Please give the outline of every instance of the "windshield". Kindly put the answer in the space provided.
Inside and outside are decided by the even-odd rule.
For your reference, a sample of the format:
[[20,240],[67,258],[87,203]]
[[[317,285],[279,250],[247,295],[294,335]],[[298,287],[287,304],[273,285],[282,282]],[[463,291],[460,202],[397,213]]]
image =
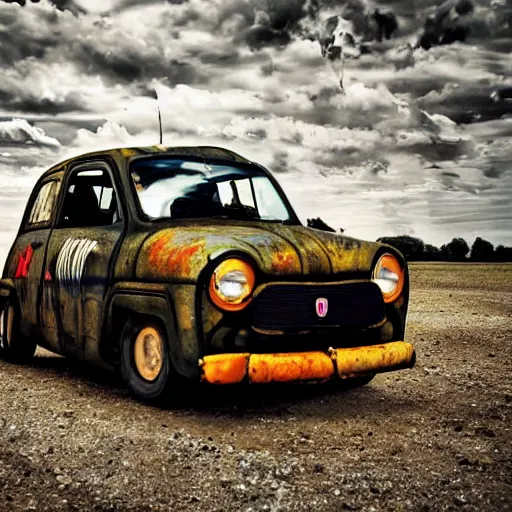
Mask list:
[[166,219],[211,218],[222,218],[242,220],[258,220],[286,222],[292,220],[292,215],[276,189],[263,170],[222,164],[210,164],[184,159],[167,158],[163,159],[144,159],[135,161],[130,169],[140,205],[145,216],[151,220]]

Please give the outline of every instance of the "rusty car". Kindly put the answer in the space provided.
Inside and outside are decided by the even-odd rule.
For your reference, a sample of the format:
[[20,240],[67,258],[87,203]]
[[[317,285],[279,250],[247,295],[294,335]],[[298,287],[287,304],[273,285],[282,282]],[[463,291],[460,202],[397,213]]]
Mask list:
[[303,226],[276,179],[263,167],[229,150],[215,147],[158,147],[124,148],[86,154],[60,163],[42,174],[32,192],[0,281],[0,356],[12,362],[27,362],[40,346],[52,352],[118,371],[131,391],[142,400],[171,399],[182,394],[187,381],[221,384],[337,381],[364,385],[380,372],[411,368],[415,363],[415,347],[404,341],[409,292],[408,267],[401,253],[389,246]]

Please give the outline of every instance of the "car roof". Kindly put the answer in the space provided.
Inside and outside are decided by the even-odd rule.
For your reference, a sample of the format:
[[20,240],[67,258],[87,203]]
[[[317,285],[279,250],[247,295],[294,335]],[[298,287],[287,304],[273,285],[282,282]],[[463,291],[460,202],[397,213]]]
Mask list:
[[55,165],[43,174],[43,178],[65,168],[68,164],[98,157],[109,157],[130,161],[136,158],[146,156],[169,156],[192,157],[210,160],[218,160],[228,162],[246,164],[254,164],[251,161],[234,152],[227,149],[213,146],[173,146],[155,145],[155,146],[121,148],[110,149],[82,154],[66,160]]

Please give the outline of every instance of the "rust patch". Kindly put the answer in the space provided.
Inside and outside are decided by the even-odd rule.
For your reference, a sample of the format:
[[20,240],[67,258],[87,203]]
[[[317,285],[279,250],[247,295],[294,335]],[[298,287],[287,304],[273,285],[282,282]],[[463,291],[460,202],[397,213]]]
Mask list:
[[199,362],[202,369],[202,380],[212,384],[229,384],[240,383],[245,377],[248,358],[250,354],[244,353],[238,354],[221,354],[206,356]]
[[168,242],[170,242],[172,235],[168,235],[164,236],[160,236],[151,246],[149,250],[149,254],[148,256],[149,260],[152,265],[157,265],[159,261],[164,248]]
[[191,273],[192,264],[192,260],[196,253],[204,249],[205,243],[204,239],[192,243],[186,246],[172,246],[170,250],[167,262],[169,268],[173,271],[181,274],[188,275]]
[[231,384],[241,382],[247,374],[250,383],[290,382],[299,381],[324,381],[335,375],[343,379],[358,376],[413,367],[415,360],[415,350],[411,344],[399,341],[381,345],[329,350],[330,355],[323,352],[306,352],[265,354],[231,353],[206,356],[198,362],[202,369],[202,380],[214,384]]
[[324,380],[330,378],[334,373],[334,367],[333,362],[329,356],[322,352],[307,352],[301,353],[261,354],[252,354],[249,361],[249,381],[255,383],[286,382],[308,380]]
[[285,273],[289,272],[290,273],[300,270],[300,262],[296,252],[275,252],[272,257],[271,268],[272,272]]
[[379,345],[337,349],[331,351],[333,358],[336,362],[337,373],[340,378],[346,378],[358,375],[376,373],[410,367],[414,364],[415,352],[414,348],[411,344],[400,341]]
[[151,244],[148,251],[148,259],[151,266],[164,276],[170,273],[176,275],[189,275],[194,265],[192,260],[196,254],[204,249],[205,244],[205,240],[198,240],[180,244],[171,231],[166,231],[165,233],[161,233]]

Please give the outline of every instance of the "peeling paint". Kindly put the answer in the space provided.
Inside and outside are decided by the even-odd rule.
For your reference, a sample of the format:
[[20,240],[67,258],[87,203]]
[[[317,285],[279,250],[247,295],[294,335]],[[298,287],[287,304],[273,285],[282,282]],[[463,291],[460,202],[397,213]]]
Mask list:
[[96,241],[85,238],[81,238],[75,239],[71,238],[66,240],[61,249],[57,258],[56,267],[56,277],[59,284],[68,288],[73,295],[78,294],[80,289],[82,276],[84,271],[87,259],[98,244]]
[[271,270],[276,273],[283,273],[287,272],[291,274],[297,272],[298,269],[300,269],[300,262],[296,253],[289,251],[287,252],[275,252],[272,257]]

